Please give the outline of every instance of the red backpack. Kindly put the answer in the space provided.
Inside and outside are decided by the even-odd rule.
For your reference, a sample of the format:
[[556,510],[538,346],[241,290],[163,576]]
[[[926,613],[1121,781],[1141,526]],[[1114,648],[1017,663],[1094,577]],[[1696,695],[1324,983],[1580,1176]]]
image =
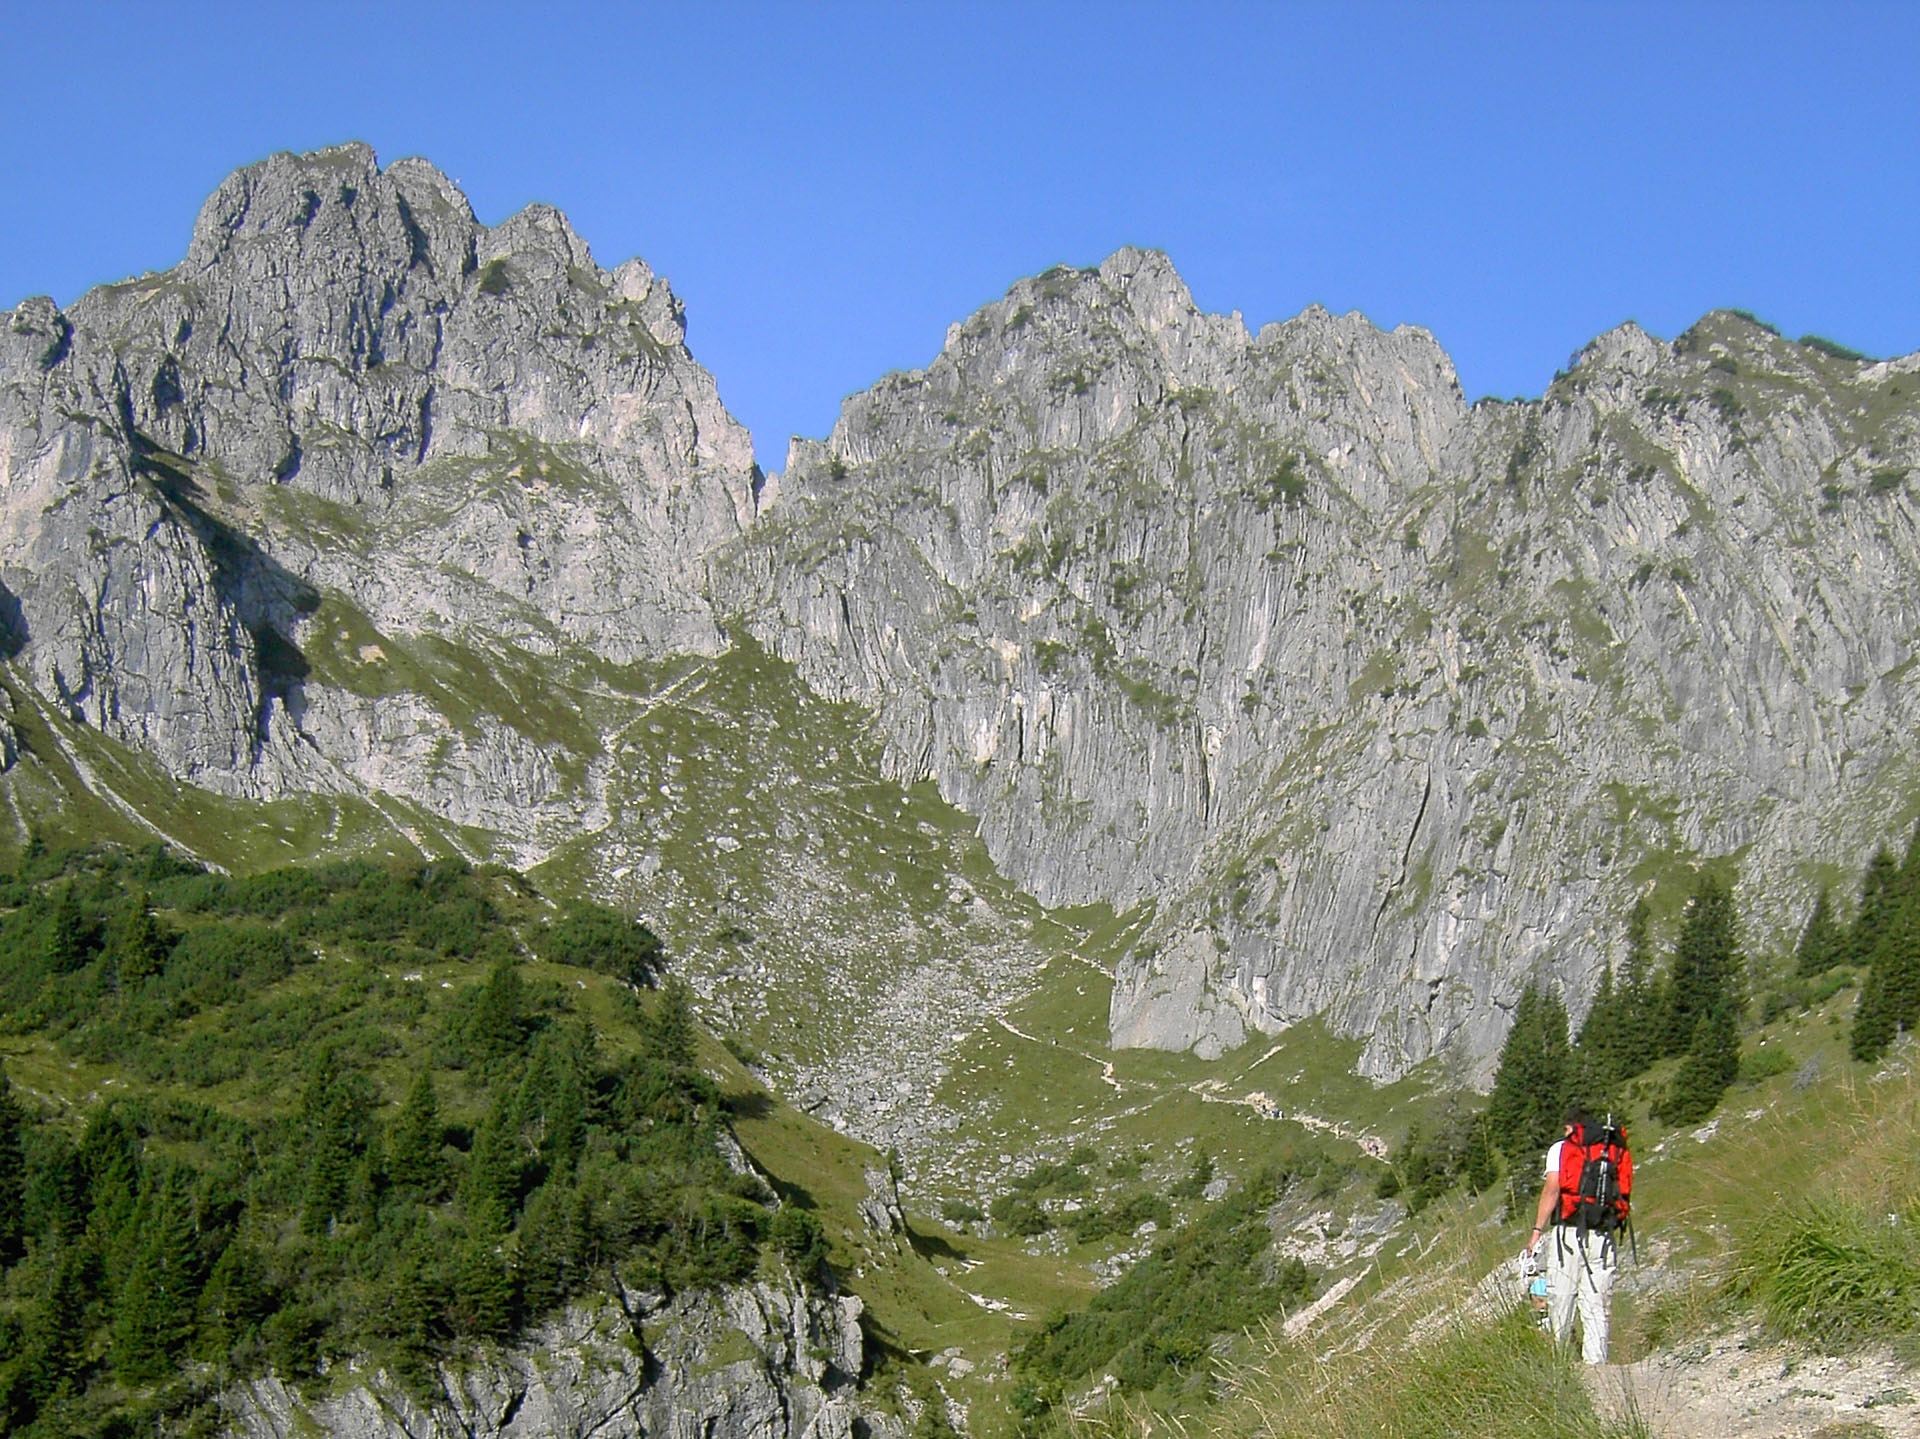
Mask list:
[[1559,1223],[1576,1226],[1580,1232],[1610,1233],[1629,1225],[1633,1165],[1624,1130],[1614,1125],[1609,1115],[1608,1121],[1590,1133],[1582,1126],[1575,1125],[1573,1133],[1562,1144],[1559,1165]]

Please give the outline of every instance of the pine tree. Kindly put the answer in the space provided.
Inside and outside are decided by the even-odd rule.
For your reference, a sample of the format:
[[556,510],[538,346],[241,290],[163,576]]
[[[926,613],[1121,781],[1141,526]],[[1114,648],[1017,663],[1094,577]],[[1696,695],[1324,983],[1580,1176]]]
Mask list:
[[1723,1003],[1738,1005],[1741,963],[1738,953],[1732,895],[1726,882],[1711,874],[1703,876],[1685,911],[1672,962],[1660,1024],[1661,1046],[1663,1054],[1685,1054],[1692,1045],[1694,1031],[1703,1017]]
[[1618,1001],[1622,1015],[1617,1038],[1617,1070],[1622,1081],[1644,1072],[1660,1055],[1656,1020],[1665,1003],[1659,975],[1656,971],[1650,934],[1650,911],[1644,898],[1638,898],[1630,913],[1627,926],[1627,955],[1618,990]]
[[1874,854],[1863,877],[1860,898],[1854,922],[1848,930],[1845,959],[1857,965],[1870,965],[1873,954],[1897,904],[1899,869],[1883,845]]
[[1813,910],[1799,942],[1797,952],[1796,973],[1803,977],[1817,975],[1831,968],[1844,958],[1844,933],[1833,919],[1829,891],[1824,885],[1818,893]]
[[342,1070],[331,1047],[321,1050],[312,1064],[299,1116],[307,1154],[307,1170],[301,1209],[301,1229],[310,1236],[326,1233],[335,1222],[347,1216],[352,1190],[355,1158],[362,1146],[362,1133],[368,1099],[359,1077]]
[[123,1382],[138,1383],[167,1377],[192,1331],[199,1284],[197,1241],[188,1171],[171,1168],[156,1176],[142,1202],[139,1226],[141,1241],[126,1280],[115,1299],[111,1354],[113,1367]]
[[666,980],[648,1028],[649,1036],[659,1057],[676,1070],[692,1068],[695,1059],[697,1031],[691,1004],[691,991],[685,980],[676,975]]
[[4,1065],[0,1063],[0,1267],[11,1266],[24,1255],[25,1228],[26,1162],[24,1139],[27,1116],[14,1094]]
[[115,947],[118,972],[123,986],[133,986],[162,971],[167,957],[169,945],[151,911],[151,900],[147,891],[141,889],[130,901],[120,923]]
[[1883,922],[1862,987],[1850,1034],[1850,1049],[1856,1060],[1877,1060],[1898,1033],[1913,1030],[1920,1021],[1920,910],[1906,905]]
[[436,1089],[431,1072],[423,1069],[416,1079],[393,1126],[388,1145],[388,1170],[395,1184],[406,1197],[430,1203],[440,1198],[445,1190],[444,1127],[439,1112]]
[[512,1097],[505,1085],[496,1086],[489,1112],[476,1135],[461,1196],[475,1232],[488,1237],[506,1232],[518,1201],[521,1176],[519,1145]]
[[57,974],[71,973],[84,967],[92,956],[96,932],[94,923],[81,904],[76,881],[70,881],[61,888],[46,943],[46,958],[50,969]]
[[1513,1023],[1504,1042],[1485,1114],[1491,1143],[1515,1168],[1532,1163],[1556,1137],[1569,1096],[1570,1056],[1566,1010],[1558,997],[1531,981],[1516,1004]]
[[1740,1054],[1736,1008],[1730,1001],[1713,1006],[1697,1023],[1689,1049],[1676,1070],[1667,1095],[1660,1101],[1659,1118],[1674,1125],[1696,1124],[1710,1116],[1739,1072]]

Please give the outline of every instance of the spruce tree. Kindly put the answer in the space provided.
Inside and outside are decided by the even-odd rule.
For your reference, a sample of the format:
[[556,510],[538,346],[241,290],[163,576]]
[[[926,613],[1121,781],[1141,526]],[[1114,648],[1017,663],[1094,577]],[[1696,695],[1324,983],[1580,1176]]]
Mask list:
[[1514,1011],[1514,1019],[1502,1049],[1485,1115],[1491,1143],[1514,1167],[1531,1166],[1558,1134],[1560,1121],[1569,1098],[1570,1060],[1567,1012],[1557,996],[1531,981],[1522,993]]
[[165,965],[169,945],[151,911],[151,900],[147,891],[141,890],[132,897],[121,920],[115,946],[115,956],[122,985],[133,986],[160,972]]
[[25,1134],[26,1116],[14,1093],[4,1065],[0,1063],[0,1267],[11,1266],[24,1254],[26,1178]]
[[1863,877],[1859,904],[1854,921],[1847,934],[1846,957],[1848,962],[1859,965],[1870,964],[1881,935],[1891,918],[1898,901],[1899,887],[1899,869],[1883,845],[1874,854]]
[[1622,1081],[1642,1073],[1659,1058],[1658,1017],[1664,1005],[1664,997],[1652,950],[1650,910],[1644,898],[1637,898],[1628,918],[1626,959],[1616,994],[1621,1017],[1617,1037],[1617,1070]]
[[1664,1054],[1686,1054],[1692,1045],[1694,1031],[1702,1018],[1722,1003],[1736,1004],[1740,1001],[1741,963],[1738,953],[1734,910],[1730,888],[1723,879],[1704,874],[1686,908],[1672,961],[1660,1023],[1661,1047]]
[[300,1122],[306,1148],[307,1170],[301,1208],[301,1229],[309,1235],[323,1234],[348,1214],[355,1168],[354,1161],[362,1146],[362,1128],[369,1100],[360,1077],[342,1069],[332,1048],[324,1048],[315,1056],[302,1100]]
[[666,980],[648,1028],[649,1036],[659,1057],[671,1067],[680,1070],[691,1068],[695,1060],[697,1030],[691,1003],[691,990],[684,979],[675,974]]
[[456,1334],[464,1338],[502,1338],[511,1328],[514,1303],[513,1279],[505,1260],[490,1236],[480,1235],[468,1240],[456,1252],[451,1266],[448,1317]]
[[1725,1092],[1739,1073],[1740,1055],[1737,1015],[1733,1002],[1716,1004],[1696,1024],[1691,1045],[1677,1068],[1666,1096],[1660,1102],[1659,1115],[1663,1121],[1676,1125],[1695,1124],[1707,1118],[1717,1108]]
[[1866,1062],[1878,1059],[1899,1032],[1912,1030],[1920,1020],[1920,908],[1904,906],[1884,922],[1869,961],[1850,1034],[1850,1050],[1855,1058]]
[[1470,1192],[1477,1195],[1492,1187],[1499,1177],[1499,1157],[1492,1141],[1491,1130],[1483,1114],[1472,1123],[1462,1164],[1462,1172]]
[[546,1168],[553,1173],[571,1168],[584,1148],[590,1106],[591,1034],[567,1024],[547,1029],[536,1041],[517,1102],[519,1128],[529,1136]]
[[201,1356],[214,1364],[224,1364],[232,1350],[253,1334],[273,1310],[273,1297],[267,1282],[267,1267],[258,1246],[242,1235],[228,1242],[209,1274],[199,1299],[202,1325]]
[[518,1201],[521,1178],[520,1155],[513,1100],[505,1084],[496,1086],[488,1114],[476,1134],[461,1197],[476,1233],[486,1236],[503,1234],[510,1225]]
[[1590,1107],[1603,1104],[1621,1082],[1632,1076],[1628,1032],[1630,995],[1616,985],[1611,964],[1604,969],[1599,986],[1576,1038],[1569,1088]]
[[483,1068],[523,1053],[529,1027],[524,990],[517,966],[511,960],[502,960],[494,966],[467,1014],[464,1035],[466,1055],[470,1063]]
[[81,904],[76,881],[69,880],[61,889],[46,940],[46,957],[49,968],[56,974],[71,973],[84,967],[92,957],[97,928]]
[[418,1075],[393,1126],[388,1143],[388,1170],[395,1185],[408,1197],[430,1203],[441,1198],[445,1188],[445,1167],[443,1159],[444,1127],[439,1112],[436,1089],[431,1071],[423,1069]]
[[197,1239],[188,1171],[170,1168],[155,1177],[142,1203],[139,1226],[141,1241],[126,1280],[115,1299],[111,1360],[122,1381],[136,1383],[166,1378],[192,1331],[199,1284]]
[[1819,890],[1813,910],[1799,942],[1796,954],[1796,973],[1803,977],[1821,974],[1844,959],[1844,933],[1833,919],[1829,891],[1823,885]]

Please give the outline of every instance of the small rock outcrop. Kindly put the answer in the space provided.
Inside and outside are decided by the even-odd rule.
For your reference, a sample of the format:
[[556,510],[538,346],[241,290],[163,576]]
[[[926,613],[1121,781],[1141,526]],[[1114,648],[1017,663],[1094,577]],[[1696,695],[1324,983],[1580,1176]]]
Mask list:
[[323,1397],[309,1398],[276,1377],[241,1385],[222,1397],[230,1432],[251,1439],[283,1439],[316,1433],[350,1439],[635,1439],[641,1435],[700,1434],[715,1439],[846,1439],[855,1434],[898,1439],[900,1426],[887,1414],[868,1413],[855,1389],[864,1362],[858,1298],[824,1299],[793,1288],[759,1283],[660,1304],[657,1296],[626,1295],[622,1302],[575,1306],[513,1347],[477,1352],[439,1370],[439,1396],[424,1399],[379,1370],[345,1383],[332,1374]]

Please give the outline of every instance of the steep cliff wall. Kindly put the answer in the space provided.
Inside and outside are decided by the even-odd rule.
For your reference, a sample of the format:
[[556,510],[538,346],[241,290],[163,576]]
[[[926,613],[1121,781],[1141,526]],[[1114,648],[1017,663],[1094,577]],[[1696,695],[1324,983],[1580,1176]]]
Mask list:
[[1123,250],[1093,272],[1050,271],[953,329],[936,361],[851,399],[825,444],[797,443],[771,509],[715,576],[728,604],[817,687],[879,708],[902,776],[928,776],[980,821],[995,859],[1047,902],[1155,903],[1157,919],[1120,974],[1111,1015],[1115,1043],[1218,1051],[1315,1013],[1370,1041],[1363,1066],[1380,1076],[1453,1046],[1485,1062],[1521,984],[1540,973],[1580,1002],[1638,889],[1697,857],[1739,855],[1763,940],[1803,896],[1806,857],[1853,859],[1911,805],[1912,650],[1920,593],[1912,487],[1920,362],[1861,365],[1718,313],[1671,347],[1628,325],[1591,344],[1538,404],[1467,403],[1432,337],[1314,310],[1250,336],[1237,319],[1200,314],[1164,256]]

